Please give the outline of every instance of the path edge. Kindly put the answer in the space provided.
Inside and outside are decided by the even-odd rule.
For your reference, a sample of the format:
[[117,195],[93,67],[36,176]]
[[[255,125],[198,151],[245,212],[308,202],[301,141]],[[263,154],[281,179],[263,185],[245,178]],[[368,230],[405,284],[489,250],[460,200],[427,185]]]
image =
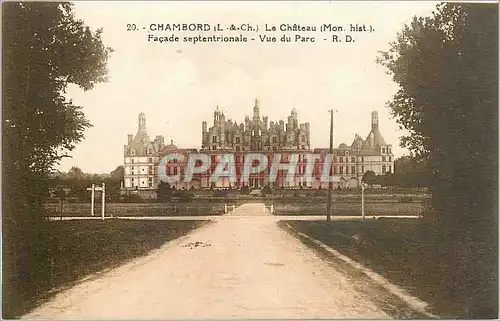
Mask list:
[[165,251],[180,244],[190,237],[194,232],[211,226],[215,221],[208,219],[206,220],[199,220],[205,223],[189,231],[185,234],[166,242],[158,248],[151,250],[145,254],[140,256],[127,259],[120,265],[112,267],[108,267],[76,280],[69,282],[68,284],[62,285],[47,292],[45,297],[38,299],[36,305],[21,315],[17,316],[19,320],[24,319],[42,306],[56,299],[56,297],[61,295],[65,292],[86,282],[91,282],[103,278],[109,277],[121,269],[132,269],[140,265],[145,264],[151,260],[152,256],[160,254]]
[[440,319],[440,317],[427,311],[428,303],[423,301],[420,299],[411,295],[404,289],[392,283],[384,277],[371,269],[364,266],[341,253],[320,241],[304,233],[298,231],[287,222],[283,222],[283,226],[286,231],[299,237],[308,240],[318,247],[326,251],[338,259],[346,263],[351,267],[363,273],[374,282],[392,294],[400,299],[413,309],[431,319]]

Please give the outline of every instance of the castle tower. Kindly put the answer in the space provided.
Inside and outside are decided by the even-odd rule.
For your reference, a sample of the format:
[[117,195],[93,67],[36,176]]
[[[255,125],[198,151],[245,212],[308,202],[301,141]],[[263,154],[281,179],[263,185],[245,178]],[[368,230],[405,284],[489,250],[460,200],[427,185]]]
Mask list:
[[220,114],[219,109],[217,104],[216,110],[214,112],[214,124],[216,124],[219,120],[219,118]]
[[142,112],[141,112],[138,117],[138,128],[139,132],[146,132],[146,117],[144,113]]
[[258,99],[255,99],[255,101],[253,111],[253,117],[254,119],[258,119],[260,118],[259,111],[259,103]]
[[377,111],[373,111],[371,114],[371,126],[372,130],[378,130],[378,113]]

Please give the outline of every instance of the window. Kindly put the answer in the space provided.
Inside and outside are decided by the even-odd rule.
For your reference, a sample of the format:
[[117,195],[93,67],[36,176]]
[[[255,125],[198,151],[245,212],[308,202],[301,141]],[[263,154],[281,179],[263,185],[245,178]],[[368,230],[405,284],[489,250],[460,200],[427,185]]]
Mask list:
[[217,136],[213,136],[212,141],[213,143],[217,143]]
[[272,138],[272,143],[275,144],[277,143],[277,137],[275,136],[273,137]]
[[216,150],[216,146],[214,144],[212,147],[212,150]]
[[391,173],[392,171],[391,170],[391,166],[388,166],[388,172]]
[[389,162],[391,162],[391,157],[389,155]]
[[134,163],[134,159],[132,157],[131,162],[133,165]]
[[240,144],[240,137],[236,137],[235,142],[237,143],[235,144]]
[[351,166],[351,173],[354,174],[356,173],[356,167],[355,166]]
[[149,163],[152,163],[153,161],[154,160],[150,157],[148,160]]
[[339,162],[342,163],[343,161],[343,157],[339,157]]
[[364,168],[364,166],[361,167],[361,172],[364,174],[365,173]]
[[382,148],[382,153],[385,153],[385,148]]
[[342,174],[343,174],[343,166],[339,166],[339,173]]
[[386,161],[386,157],[384,156],[382,156],[382,162],[385,162]]
[[177,175],[177,170],[178,168],[177,167],[173,167],[173,174],[176,175]]
[[382,167],[382,174],[385,174],[386,172],[386,167],[384,164]]
[[351,157],[351,162],[355,163],[353,162],[355,162],[355,157]]
[[361,157],[361,162],[364,162],[364,157]]

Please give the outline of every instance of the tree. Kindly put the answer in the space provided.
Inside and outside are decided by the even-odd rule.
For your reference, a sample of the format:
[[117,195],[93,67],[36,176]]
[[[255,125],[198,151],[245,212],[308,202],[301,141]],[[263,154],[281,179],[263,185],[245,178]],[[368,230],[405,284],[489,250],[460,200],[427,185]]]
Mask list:
[[428,187],[428,171],[425,163],[422,159],[410,156],[404,156],[395,160],[394,165],[394,173],[387,173],[384,175],[377,175],[374,179],[375,183],[384,186],[409,187]]
[[449,274],[452,278],[448,283],[453,285],[450,289],[450,295],[460,307],[464,307],[467,318],[497,317],[497,302],[490,299],[496,297],[497,271],[497,243],[497,215],[498,109],[498,6],[494,4],[441,4],[430,18],[416,18],[400,32],[388,51],[382,52],[379,61],[393,76],[394,81],[399,84],[399,90],[389,105],[392,114],[400,125],[411,133],[402,138],[401,145],[408,148],[418,157],[425,161],[430,175],[429,186],[432,196],[432,206],[442,233],[443,242],[447,248]]
[[82,179],[86,176],[85,175],[81,169],[79,167],[73,166],[68,172],[68,178],[73,179],[77,179],[75,180]]
[[[14,261],[9,263],[16,271],[19,284],[30,278],[30,273],[36,273],[36,244],[39,240],[38,222],[43,216],[45,199],[48,195],[48,175],[56,164],[84,138],[84,130],[91,126],[80,107],[65,99],[65,92],[68,84],[74,84],[85,90],[91,90],[97,83],[106,81],[106,67],[110,49],[104,46],[101,39],[101,29],[93,32],[74,16],[71,4],[50,2],[8,2],[3,5],[3,141],[3,212],[5,244]],[[11,288],[11,280],[4,274],[4,290],[8,293],[4,297],[4,316],[11,316],[18,300],[23,300],[14,294],[21,293],[23,289]],[[23,243],[19,240],[30,240]]]
[[124,169],[123,165],[119,165],[115,170],[113,170],[110,174],[111,179],[119,181],[122,181],[124,178]]
[[376,179],[376,175],[374,171],[369,170],[365,172],[363,176],[362,181],[367,184],[370,185],[374,184]]
[[20,190],[32,189],[28,192],[15,196],[17,201],[27,205],[24,216],[35,218],[40,214],[40,207],[45,196],[47,174],[58,162],[84,138],[83,131],[91,126],[83,114],[81,106],[77,106],[63,96],[69,83],[75,84],[86,90],[92,89],[96,83],[105,81],[107,59],[110,50],[104,47],[101,38],[101,30],[93,32],[74,16],[71,3],[19,3],[9,2],[3,6],[4,104],[4,138],[3,143],[6,184],[16,184]]
[[157,199],[161,201],[165,201],[170,199],[172,195],[173,191],[173,189],[170,184],[163,181],[161,181],[158,185],[156,192],[157,194]]

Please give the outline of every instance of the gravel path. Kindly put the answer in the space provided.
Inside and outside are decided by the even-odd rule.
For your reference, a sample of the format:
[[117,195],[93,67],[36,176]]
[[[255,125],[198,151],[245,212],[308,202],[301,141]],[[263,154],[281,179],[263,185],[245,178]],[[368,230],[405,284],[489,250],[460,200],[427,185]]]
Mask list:
[[222,318],[367,318],[390,318],[363,294],[356,291],[344,275],[320,259],[315,252],[277,226],[276,218],[264,210],[264,204],[245,204],[229,214],[234,219],[221,219],[194,231],[187,236],[169,243],[159,250],[96,278],[84,282],[62,293],[24,317],[31,319],[39,318],[48,319],[151,319]]

